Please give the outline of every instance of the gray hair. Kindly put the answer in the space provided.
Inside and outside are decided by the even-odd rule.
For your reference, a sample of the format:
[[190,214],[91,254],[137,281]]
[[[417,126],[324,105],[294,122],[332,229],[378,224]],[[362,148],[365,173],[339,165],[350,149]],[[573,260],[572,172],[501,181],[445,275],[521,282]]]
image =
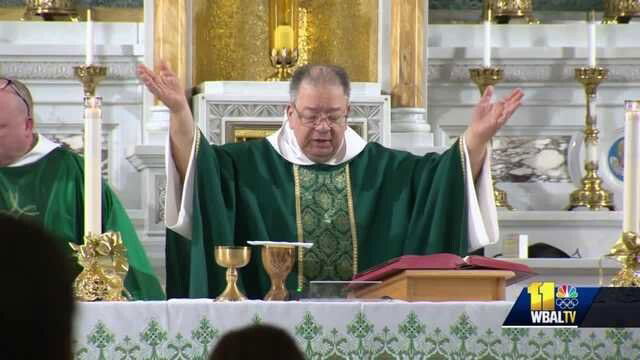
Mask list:
[[298,93],[300,87],[303,82],[307,82],[314,86],[325,85],[340,85],[342,88],[346,97],[349,98],[351,89],[349,77],[345,69],[336,65],[306,64],[296,69],[291,79],[289,89],[291,103],[295,103]]
[[14,78],[4,77],[0,76],[0,79],[9,80],[11,83],[9,86],[25,104],[27,108],[28,116],[33,118],[33,99],[30,91],[26,85],[20,81]]

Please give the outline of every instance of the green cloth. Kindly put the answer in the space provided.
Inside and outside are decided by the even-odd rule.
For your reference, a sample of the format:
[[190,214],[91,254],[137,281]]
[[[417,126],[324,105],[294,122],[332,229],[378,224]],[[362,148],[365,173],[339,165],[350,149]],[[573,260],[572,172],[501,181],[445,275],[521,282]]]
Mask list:
[[[40,160],[24,166],[0,168],[0,213],[22,218],[31,217],[59,238],[61,247],[70,257],[70,261],[77,265],[76,259],[71,258],[72,252],[68,242],[82,244],[84,231],[83,172],[83,159],[68,149],[58,147]],[[126,248],[130,268],[124,285],[136,300],[160,300],[165,298],[162,288],[149,262],[132,224],[119,200],[106,183],[102,193],[103,232],[112,231],[120,232]],[[76,272],[81,271],[80,266],[76,265]]]
[[[192,237],[189,241],[168,229],[166,252],[168,297],[216,297],[225,287],[224,269],[216,264],[213,255],[215,245],[246,245],[246,241],[298,241],[296,221],[295,191],[293,165],[277,153],[266,139],[218,146],[209,144],[201,133],[196,144],[196,173],[194,184],[192,219]],[[376,143],[369,143],[362,152],[348,162],[357,235],[357,272],[361,271],[400,255],[445,252],[463,255],[468,249],[464,169],[460,146],[458,142],[441,155],[431,154],[421,157],[402,151],[391,150]],[[269,289],[269,279],[262,267],[259,249],[254,247],[250,264],[239,270],[239,284],[250,298],[261,298]],[[333,166],[323,165],[300,166],[311,173],[330,170]],[[297,271],[295,267],[287,280],[287,287],[295,290],[297,283]]]

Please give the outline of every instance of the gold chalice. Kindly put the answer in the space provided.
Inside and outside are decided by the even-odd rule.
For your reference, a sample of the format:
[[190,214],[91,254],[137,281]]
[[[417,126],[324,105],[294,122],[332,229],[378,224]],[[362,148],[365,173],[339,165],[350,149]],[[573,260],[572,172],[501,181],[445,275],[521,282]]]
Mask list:
[[277,301],[283,301],[288,299],[289,295],[284,283],[294,264],[296,251],[295,247],[283,245],[271,246],[267,245],[263,247],[261,252],[263,265],[271,280],[271,287],[268,293],[265,295],[264,300],[268,301],[272,300]]
[[247,300],[246,296],[238,289],[237,284],[238,273],[236,269],[247,265],[251,256],[251,250],[249,247],[239,246],[216,246],[214,252],[216,263],[221,266],[227,268],[226,275],[227,284],[225,289],[216,299],[216,301],[232,301]]

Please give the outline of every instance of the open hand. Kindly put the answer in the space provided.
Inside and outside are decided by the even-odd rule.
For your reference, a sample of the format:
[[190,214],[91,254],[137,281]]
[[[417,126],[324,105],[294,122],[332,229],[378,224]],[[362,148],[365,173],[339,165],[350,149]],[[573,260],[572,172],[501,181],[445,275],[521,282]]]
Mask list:
[[175,73],[169,67],[165,61],[161,61],[155,72],[144,65],[138,64],[136,73],[138,77],[155,96],[168,107],[171,112],[177,113],[189,108],[184,89]]
[[515,89],[509,95],[492,104],[492,99],[494,92],[493,86],[488,86],[483,95],[473,111],[471,122],[466,134],[465,139],[470,150],[475,149],[484,149],[485,145],[509,119],[516,110],[520,107],[524,94],[521,89]]

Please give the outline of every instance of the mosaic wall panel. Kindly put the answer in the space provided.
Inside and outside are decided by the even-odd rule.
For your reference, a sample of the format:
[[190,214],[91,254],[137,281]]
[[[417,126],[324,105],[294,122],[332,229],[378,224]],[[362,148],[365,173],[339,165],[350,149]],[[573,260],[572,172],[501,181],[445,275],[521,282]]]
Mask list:
[[530,183],[537,182],[567,183],[571,181],[567,164],[567,150],[570,140],[570,136],[560,136],[544,138],[539,138],[524,136],[506,136],[494,138],[493,144],[492,169],[494,176],[498,182]]

